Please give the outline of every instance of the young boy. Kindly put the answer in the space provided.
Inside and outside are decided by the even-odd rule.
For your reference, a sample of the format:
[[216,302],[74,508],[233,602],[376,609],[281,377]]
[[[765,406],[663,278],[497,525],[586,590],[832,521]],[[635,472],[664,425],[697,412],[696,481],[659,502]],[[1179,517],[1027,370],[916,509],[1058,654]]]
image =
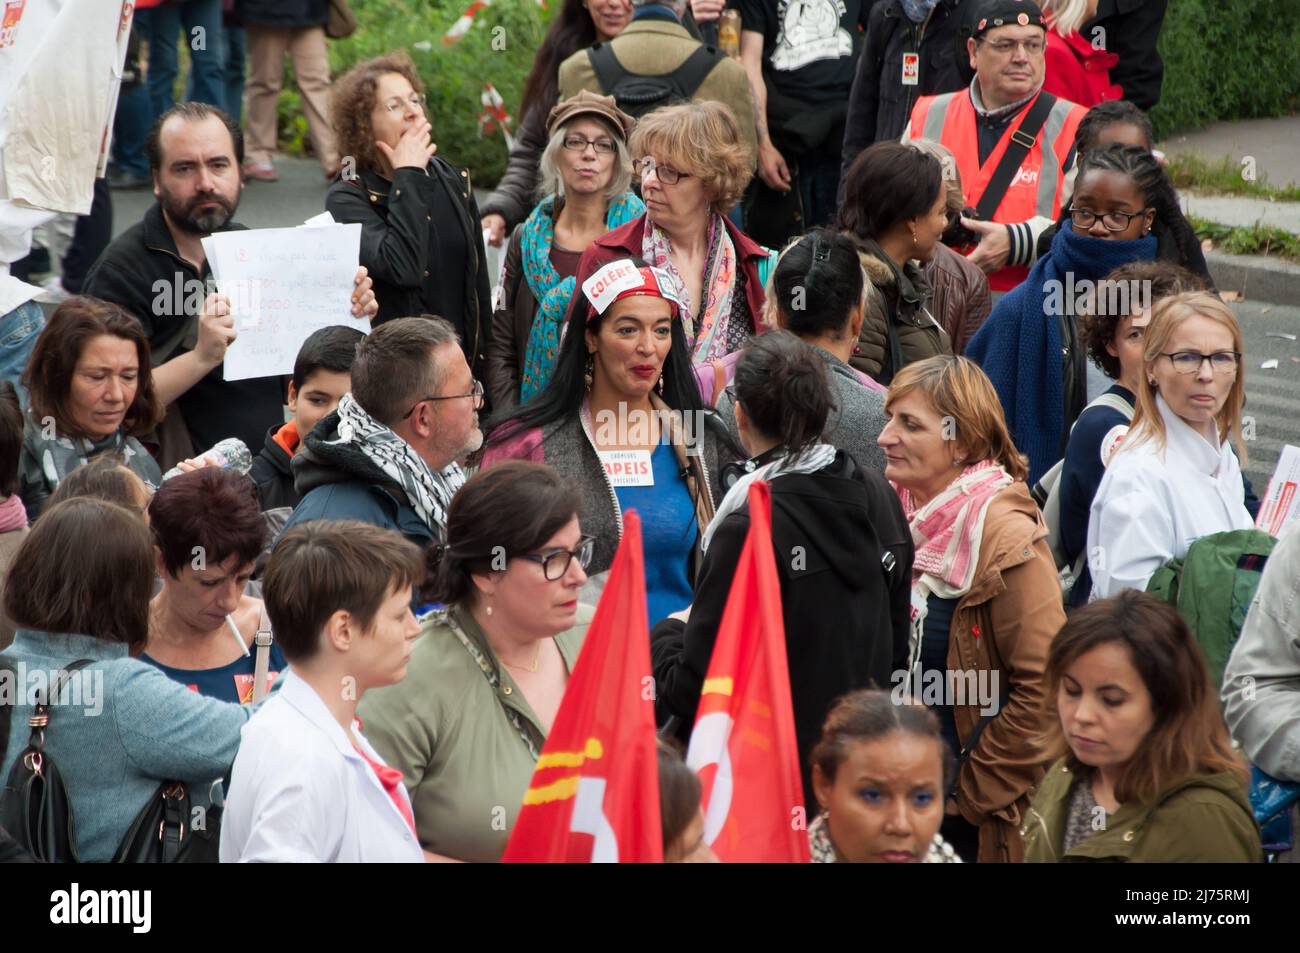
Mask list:
[[334,411],[342,397],[351,387],[350,371],[357,345],[364,337],[363,332],[344,326],[330,326],[315,332],[306,339],[297,355],[287,400],[293,419],[287,423],[269,428],[262,450],[254,458],[249,475],[255,481],[263,510],[296,506],[300,496],[295,490],[291,464],[292,458],[302,445],[302,440],[321,419]]
[[419,549],[396,532],[354,520],[306,522],[287,531],[273,550],[263,579],[266,608],[290,668],[280,681],[279,691],[244,726],[226,801],[219,852],[221,862],[420,862],[424,855],[415,834],[412,808],[400,772],[387,766],[362,735],[355,713],[359,699],[371,688],[395,684],[403,678],[419,626],[410,610],[412,587],[423,579],[424,564]]

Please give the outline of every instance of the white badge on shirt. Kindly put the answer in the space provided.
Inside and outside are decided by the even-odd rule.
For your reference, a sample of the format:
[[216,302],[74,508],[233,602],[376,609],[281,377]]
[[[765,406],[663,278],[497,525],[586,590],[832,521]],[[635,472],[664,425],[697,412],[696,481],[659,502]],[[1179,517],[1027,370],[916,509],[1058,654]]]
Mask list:
[[915,52],[903,52],[902,64],[901,83],[906,86],[914,86],[919,84],[919,54]]
[[607,476],[614,487],[625,486],[654,486],[654,478],[650,450],[617,450],[598,452]]

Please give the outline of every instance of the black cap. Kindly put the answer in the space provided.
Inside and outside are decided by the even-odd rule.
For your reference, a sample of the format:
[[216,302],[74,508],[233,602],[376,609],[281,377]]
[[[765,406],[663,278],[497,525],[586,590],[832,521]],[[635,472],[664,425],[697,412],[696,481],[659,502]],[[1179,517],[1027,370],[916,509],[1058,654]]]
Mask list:
[[993,28],[1004,26],[1037,26],[1046,30],[1047,26],[1045,17],[1038,5],[1030,0],[988,0],[979,9],[972,36],[979,37]]

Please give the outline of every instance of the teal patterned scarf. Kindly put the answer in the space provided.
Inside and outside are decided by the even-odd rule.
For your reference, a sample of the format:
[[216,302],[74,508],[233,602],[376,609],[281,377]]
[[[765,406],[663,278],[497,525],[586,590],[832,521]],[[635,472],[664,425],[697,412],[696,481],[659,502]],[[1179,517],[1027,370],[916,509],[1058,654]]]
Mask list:
[[[525,364],[520,396],[521,404],[529,403],[545,388],[553,371],[558,353],[562,322],[575,286],[574,276],[561,279],[550,258],[554,235],[554,195],[541,201],[524,222],[521,248],[524,277],[537,303],[537,312],[532,323],[525,354]],[[606,217],[607,228],[612,230],[644,214],[645,206],[635,194],[627,192],[611,202]]]

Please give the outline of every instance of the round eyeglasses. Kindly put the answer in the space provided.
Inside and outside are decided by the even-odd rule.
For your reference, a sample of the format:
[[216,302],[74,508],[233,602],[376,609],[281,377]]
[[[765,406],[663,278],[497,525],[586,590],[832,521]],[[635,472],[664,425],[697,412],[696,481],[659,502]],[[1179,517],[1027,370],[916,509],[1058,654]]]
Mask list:
[[559,580],[566,574],[573,559],[577,558],[580,566],[585,570],[590,564],[594,548],[594,537],[583,536],[574,550],[557,550],[539,554],[524,554],[513,557],[537,563],[542,566],[545,579],[549,581]]

